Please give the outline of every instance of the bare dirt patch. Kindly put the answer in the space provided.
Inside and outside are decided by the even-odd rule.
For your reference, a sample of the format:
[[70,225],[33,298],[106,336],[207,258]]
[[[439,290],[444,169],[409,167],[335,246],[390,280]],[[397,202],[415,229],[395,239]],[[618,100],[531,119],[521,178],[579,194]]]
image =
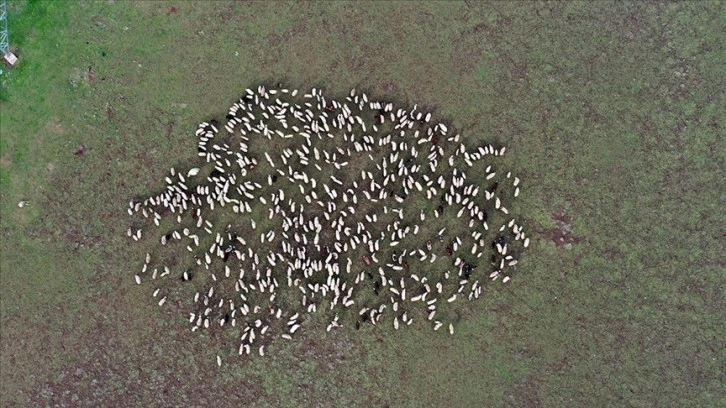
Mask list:
[[580,244],[584,239],[584,237],[575,235],[572,231],[572,219],[566,214],[565,210],[560,210],[552,214],[556,224],[555,228],[546,231],[546,236],[558,246],[568,249],[572,248],[572,244]]
[[505,403],[506,406],[519,407],[534,407],[542,405],[541,388],[538,380],[535,375],[530,375],[525,378],[525,380],[515,385],[512,389]]
[[1,157],[0,158],[0,166],[4,167],[5,168],[9,168],[13,163],[11,158],[7,156],[3,156]]
[[55,120],[52,120],[48,121],[45,127],[46,130],[54,134],[59,135],[65,134],[66,130],[65,126],[62,125],[62,124]]

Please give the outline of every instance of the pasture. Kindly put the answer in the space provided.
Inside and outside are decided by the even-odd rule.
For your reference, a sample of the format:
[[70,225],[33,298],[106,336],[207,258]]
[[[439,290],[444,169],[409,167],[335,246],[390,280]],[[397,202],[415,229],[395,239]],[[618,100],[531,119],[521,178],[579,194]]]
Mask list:
[[[514,406],[722,406],[726,400],[726,352],[721,344],[726,331],[725,182],[726,55],[722,33],[726,12],[721,2],[660,3],[376,2],[299,3],[56,1],[8,1],[10,40],[20,60],[17,68],[0,76],[0,406],[247,406],[251,407],[348,406]],[[190,332],[184,315],[155,304],[151,286],[135,286],[133,276],[146,250],[126,240],[128,199],[157,192],[169,167],[186,168],[196,156],[194,131],[199,122],[221,117],[246,88],[280,80],[300,89],[323,87],[328,94],[342,97],[355,87],[377,97],[428,107],[474,143],[495,142],[508,147],[502,163],[522,179],[523,189],[512,210],[524,223],[533,242],[520,259],[512,282],[487,284],[481,298],[461,311],[454,336],[419,325],[395,332],[388,326],[325,331],[325,321],[315,322],[292,342],[274,344],[266,356],[217,367],[213,357],[224,352],[208,334]]]

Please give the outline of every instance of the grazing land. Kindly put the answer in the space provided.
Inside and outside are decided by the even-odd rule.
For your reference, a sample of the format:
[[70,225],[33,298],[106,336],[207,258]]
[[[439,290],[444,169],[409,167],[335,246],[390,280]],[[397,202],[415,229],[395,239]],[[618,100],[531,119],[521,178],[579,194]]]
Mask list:
[[[726,13],[723,2],[659,3],[380,2],[374,3],[104,2],[8,1],[10,40],[20,64],[0,77],[0,406],[39,406],[393,406],[722,406],[726,400],[725,299],[726,153],[726,57],[723,34]],[[194,131],[200,121],[219,118],[247,87],[278,80],[298,88],[324,87],[327,94],[344,96],[354,86],[377,97],[428,107],[474,143],[492,142],[508,146],[502,165],[522,178],[523,190],[511,211],[519,216],[533,240],[508,285],[487,284],[481,298],[463,310],[454,336],[419,325],[395,332],[388,326],[326,332],[322,319],[292,342],[272,344],[265,356],[217,367],[213,356],[224,352],[208,334],[190,333],[186,320],[170,307],[158,307],[151,297],[153,286],[135,285],[132,278],[146,249],[126,241],[128,199],[155,193],[170,167],[185,168],[196,156]]]

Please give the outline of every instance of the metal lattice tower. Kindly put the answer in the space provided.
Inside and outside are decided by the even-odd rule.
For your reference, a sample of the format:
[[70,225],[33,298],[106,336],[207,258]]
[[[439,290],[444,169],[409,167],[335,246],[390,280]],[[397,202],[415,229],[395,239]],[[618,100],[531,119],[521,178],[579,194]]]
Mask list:
[[[0,0],[0,50],[2,53],[2,57],[4,61],[9,67],[13,67],[17,63],[18,59],[10,49],[9,44],[9,38],[7,24],[7,5],[5,0]],[[0,73],[2,73],[1,69]]]
[[10,51],[9,46],[9,38],[7,24],[7,6],[5,0],[0,0],[0,52],[1,50],[4,56],[8,55]]

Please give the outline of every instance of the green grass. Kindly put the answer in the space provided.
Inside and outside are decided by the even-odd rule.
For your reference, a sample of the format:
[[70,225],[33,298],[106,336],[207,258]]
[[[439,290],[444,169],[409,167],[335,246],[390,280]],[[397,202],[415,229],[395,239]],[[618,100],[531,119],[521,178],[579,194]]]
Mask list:
[[[126,397],[130,406],[716,406],[723,406],[726,356],[720,341],[726,333],[723,258],[725,185],[724,139],[726,58],[723,47],[724,5],[718,2],[670,3],[327,3],[81,2],[9,1],[10,39],[21,60],[17,68],[0,76],[0,336],[0,391],[2,406],[109,406]],[[131,284],[145,249],[125,242],[128,199],[153,192],[170,165],[181,169],[195,158],[193,131],[199,121],[220,116],[246,87],[279,78],[302,89],[322,85],[330,95],[342,95],[353,87],[365,88],[375,95],[431,108],[451,121],[469,142],[499,141],[508,147],[501,165],[522,177],[524,188],[514,209],[535,238],[510,285],[487,285],[481,300],[470,305],[452,337],[420,326],[400,333],[381,327],[325,333],[323,321],[293,342],[272,344],[266,357],[216,368],[213,356],[229,352],[204,335],[188,333],[180,307],[157,308],[150,300],[153,288]],[[571,217],[572,233],[584,239],[567,250],[547,239],[556,225],[552,214],[563,210]],[[89,147],[85,156],[72,155],[80,143]],[[18,209],[20,199],[32,204]]]

